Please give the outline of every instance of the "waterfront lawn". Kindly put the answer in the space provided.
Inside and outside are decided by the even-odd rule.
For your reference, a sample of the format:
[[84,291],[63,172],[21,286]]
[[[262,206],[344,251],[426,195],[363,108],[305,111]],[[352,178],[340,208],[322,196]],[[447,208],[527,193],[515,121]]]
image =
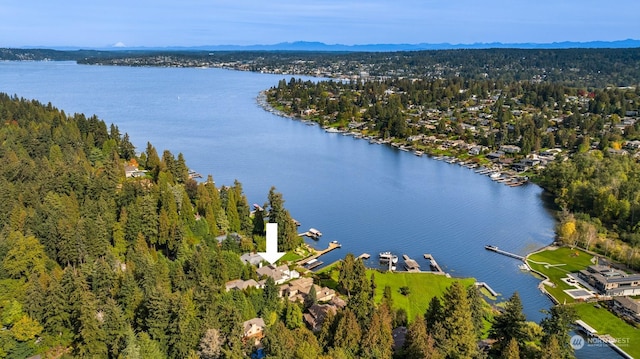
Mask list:
[[636,358],[640,358],[640,329],[635,328],[609,311],[606,307],[596,308],[593,303],[581,303],[573,305],[580,319],[595,329],[600,335],[604,334],[608,334],[615,338],[628,338],[628,343],[626,347],[621,345],[621,349]]
[[287,262],[295,262],[303,258],[303,256],[298,253],[297,253],[294,251],[288,251],[279,261],[280,263]]
[[[369,279],[374,272],[376,286],[375,301],[380,302],[386,285],[391,288],[393,306],[397,309],[402,308],[406,310],[408,320],[411,321],[418,315],[422,316],[425,312],[431,299],[435,296],[441,296],[448,287],[455,281],[460,281],[466,286],[474,285],[475,281],[473,278],[460,279],[426,273],[388,272],[381,272],[371,269],[366,271]],[[400,288],[405,286],[409,288],[409,293],[406,297],[400,293]]]
[[554,250],[547,250],[530,255],[527,260],[530,267],[535,270],[546,275],[556,287],[545,286],[546,290],[561,303],[565,302],[570,303],[574,302],[573,298],[564,292],[563,290],[575,288],[560,280],[570,273],[574,273],[587,267],[592,264],[591,260],[593,256],[578,249],[571,249],[566,247],[562,247]]
[[326,266],[315,272],[315,276],[317,277],[319,281],[321,286],[324,286],[336,290],[338,289],[339,271],[340,267],[339,264],[343,261],[339,260]]

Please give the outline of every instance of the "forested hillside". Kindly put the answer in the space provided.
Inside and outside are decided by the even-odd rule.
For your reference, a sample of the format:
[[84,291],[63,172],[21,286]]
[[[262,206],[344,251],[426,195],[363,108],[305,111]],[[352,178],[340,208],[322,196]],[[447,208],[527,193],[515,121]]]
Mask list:
[[[254,224],[240,183],[217,188],[211,178],[201,184],[190,179],[184,157],[164,150],[161,157],[150,143],[141,157],[137,157],[127,135],[119,133],[117,126],[107,127],[102,120],[78,114],[70,116],[52,106],[2,95],[0,101],[0,310],[3,328],[0,332],[0,357],[24,358],[36,352],[63,353],[73,357],[150,358],[185,358],[196,351],[207,329],[216,328],[223,343],[223,350],[232,357],[242,356],[242,321],[273,311],[277,298],[265,299],[261,290],[245,294],[224,292],[224,283],[230,279],[257,278],[255,270],[239,261],[239,252],[264,248],[264,224],[261,219]],[[273,217],[291,221],[280,194],[271,190],[267,207]],[[299,237],[282,233],[281,238],[290,238],[291,242],[281,241],[284,251],[298,245]],[[226,237],[219,246],[217,236],[235,232],[241,233],[241,242]],[[137,167],[142,176],[127,178],[124,170]]]

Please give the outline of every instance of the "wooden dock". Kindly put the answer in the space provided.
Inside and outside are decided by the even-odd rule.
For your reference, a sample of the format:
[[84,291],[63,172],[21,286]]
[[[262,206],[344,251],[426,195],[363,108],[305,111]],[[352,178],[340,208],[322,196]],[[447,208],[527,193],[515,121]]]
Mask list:
[[322,233],[318,230],[314,228],[310,228],[308,231],[301,233],[298,234],[298,236],[304,236],[315,239],[320,239],[318,238],[322,236]]
[[331,251],[341,247],[342,246],[338,243],[334,241],[334,242],[329,243],[329,245],[326,249],[318,251],[319,250],[314,250],[315,252],[316,253],[297,262],[296,261],[296,265],[300,266],[304,266],[308,263],[313,260],[317,260],[317,258]]
[[303,266],[309,270],[312,270],[317,267],[318,267],[325,263],[316,259],[311,259],[313,260],[310,260]]
[[420,266],[415,260],[411,259],[408,255],[404,254],[405,255],[402,255],[404,262],[404,266],[408,273],[409,272],[421,272],[420,267]]
[[524,262],[525,261],[525,257],[499,249],[497,246],[487,245],[486,244],[485,249],[491,251],[513,258],[517,259]]
[[433,256],[430,254],[424,254],[423,257],[431,262],[431,265],[430,265],[433,272],[438,273],[444,274],[444,272],[435,260]]
[[486,282],[477,282],[474,284],[478,287],[485,288],[493,297],[497,297],[498,295],[498,293],[493,290]]

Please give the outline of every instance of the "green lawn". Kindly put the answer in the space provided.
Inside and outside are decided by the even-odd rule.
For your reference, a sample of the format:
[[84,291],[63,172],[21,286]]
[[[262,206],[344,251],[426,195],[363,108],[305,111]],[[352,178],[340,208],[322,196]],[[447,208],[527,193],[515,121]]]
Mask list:
[[[367,277],[374,273],[376,285],[375,301],[380,303],[385,286],[389,286],[391,289],[393,302],[395,308],[404,308],[407,313],[407,318],[411,321],[417,315],[423,315],[427,308],[430,300],[435,296],[441,296],[444,291],[448,287],[455,281],[460,281],[466,286],[474,285],[475,281],[473,278],[460,279],[456,278],[448,278],[444,276],[425,273],[387,272],[382,273],[375,270],[367,270]],[[403,296],[400,292],[400,288],[404,286],[408,287],[410,291],[409,295]]]
[[561,303],[565,302],[570,303],[574,302],[573,298],[566,294],[563,290],[575,288],[563,282],[561,279],[567,276],[568,273],[572,273],[584,269],[592,264],[591,260],[593,256],[580,250],[563,247],[555,250],[548,250],[528,256],[528,263],[531,268],[545,274],[556,286],[554,287],[546,286],[547,291],[557,299]]
[[[576,302],[562,290],[574,288],[561,281],[568,273],[577,272],[593,264],[591,260],[593,256],[580,250],[563,247],[555,250],[548,250],[528,256],[528,263],[530,267],[546,275],[555,287],[546,286],[547,291],[561,303],[572,303]],[[608,334],[615,338],[629,338],[629,344],[621,348],[633,357],[640,358],[640,330],[633,327],[606,309],[603,304],[601,308],[596,308],[594,303],[575,303],[573,305],[577,312],[579,318],[597,330],[599,334]]]
[[625,347],[621,345],[621,349],[636,358],[640,358],[640,329],[635,328],[625,322],[612,313],[607,310],[604,306],[600,308],[596,308],[593,303],[580,303],[574,305],[579,317],[586,323],[595,329],[600,334],[608,334],[615,338],[628,338],[628,343]]

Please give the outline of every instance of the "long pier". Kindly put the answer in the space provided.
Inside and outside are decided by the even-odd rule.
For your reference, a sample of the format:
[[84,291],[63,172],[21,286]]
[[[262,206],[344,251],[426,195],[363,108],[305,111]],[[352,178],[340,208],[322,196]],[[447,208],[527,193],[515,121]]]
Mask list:
[[498,295],[498,293],[493,290],[486,282],[477,282],[474,284],[478,287],[485,288],[493,297],[497,297]]
[[431,273],[443,275],[447,275],[442,269],[431,254],[426,253],[422,256],[426,259],[430,261],[430,266],[432,270]]
[[525,261],[525,257],[509,252],[502,250],[500,250],[497,246],[487,245],[486,244],[485,249],[513,258],[517,259],[524,262]]

